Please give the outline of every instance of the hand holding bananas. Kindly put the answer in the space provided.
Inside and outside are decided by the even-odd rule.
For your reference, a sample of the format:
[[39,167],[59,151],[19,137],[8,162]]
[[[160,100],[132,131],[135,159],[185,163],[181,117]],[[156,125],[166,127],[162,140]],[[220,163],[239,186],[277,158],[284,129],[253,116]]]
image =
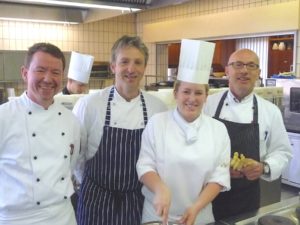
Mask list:
[[[239,152],[235,152],[232,159],[231,158],[230,166],[232,171],[231,174],[240,174],[245,177],[249,180],[254,180],[259,178],[263,172],[263,164],[257,161],[250,158],[247,158],[242,154],[237,153]],[[237,178],[242,176],[235,175],[234,177]]]

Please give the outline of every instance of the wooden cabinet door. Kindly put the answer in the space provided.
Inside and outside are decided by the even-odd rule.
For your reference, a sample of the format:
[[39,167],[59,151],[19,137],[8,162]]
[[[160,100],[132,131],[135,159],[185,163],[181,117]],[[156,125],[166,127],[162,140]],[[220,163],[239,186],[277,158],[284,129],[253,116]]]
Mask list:
[[168,67],[171,68],[177,68],[179,64],[180,49],[181,45],[180,43],[172,43],[174,44],[169,44],[168,47]]
[[292,64],[293,66],[293,51],[291,50],[282,50],[284,51],[278,50],[273,50],[271,49],[269,53],[269,60],[268,75],[271,76],[275,74],[276,75],[283,72],[290,72],[291,66]]

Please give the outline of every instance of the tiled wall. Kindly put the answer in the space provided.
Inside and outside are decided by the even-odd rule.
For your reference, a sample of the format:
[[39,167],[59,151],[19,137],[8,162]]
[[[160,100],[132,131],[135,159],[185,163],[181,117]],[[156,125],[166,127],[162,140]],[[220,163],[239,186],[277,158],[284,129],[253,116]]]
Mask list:
[[[150,10],[142,12],[137,15],[137,34],[143,37],[143,26],[148,23],[151,23],[184,18],[216,13],[225,12],[231,13],[229,11],[235,10],[253,7],[258,7],[267,5],[283,3],[283,2],[300,1],[298,0],[225,0],[194,0],[181,5],[177,5],[166,7],[159,9]],[[155,47],[156,44],[151,43],[147,43],[147,46],[151,48],[150,62],[147,69],[146,74],[159,74],[159,75],[167,73],[167,44],[163,45],[162,43],[159,47]],[[298,61],[300,65],[300,55]]]
[[[7,21],[0,21],[0,50],[25,50],[35,42],[46,41],[55,44],[64,51],[77,51],[94,55],[96,61],[108,61],[110,58],[110,48],[115,40],[124,34],[133,35],[137,34],[143,38],[143,26],[148,23],[196,16],[240,9],[244,8],[265,6],[266,5],[299,0],[203,0],[193,0],[184,4],[149,10],[140,12],[136,15],[127,15],[101,21],[77,25],[53,25],[38,23],[15,22]],[[158,45],[151,43],[146,43],[150,51],[150,55],[146,73],[148,75],[153,75],[166,73],[167,63],[167,45]]]
[[34,43],[42,41],[50,42],[58,46],[64,51],[77,51],[94,55],[96,61],[108,61],[110,57],[110,49],[114,41],[123,34],[134,35],[136,34],[135,15],[125,15],[127,16],[118,17],[106,20],[76,25],[60,25],[37,23],[6,21],[0,21],[0,50],[25,50]]

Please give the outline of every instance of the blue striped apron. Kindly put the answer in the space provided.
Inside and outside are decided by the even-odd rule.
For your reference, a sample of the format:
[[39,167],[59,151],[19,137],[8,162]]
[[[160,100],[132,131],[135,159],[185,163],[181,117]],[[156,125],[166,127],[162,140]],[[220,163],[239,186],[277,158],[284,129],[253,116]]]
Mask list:
[[[106,113],[105,124],[101,141],[97,152],[93,158],[87,161],[84,174],[84,178],[82,183],[77,212],[78,225],[140,225],[144,198],[141,192],[141,188],[142,184],[138,181],[136,170],[136,163],[139,155],[141,142],[141,136],[144,128],[132,130],[120,128],[110,127],[111,111],[111,104],[114,94],[114,87],[110,90]],[[144,124],[146,124],[148,120],[146,106],[144,98],[141,92],[140,96],[143,108]]]

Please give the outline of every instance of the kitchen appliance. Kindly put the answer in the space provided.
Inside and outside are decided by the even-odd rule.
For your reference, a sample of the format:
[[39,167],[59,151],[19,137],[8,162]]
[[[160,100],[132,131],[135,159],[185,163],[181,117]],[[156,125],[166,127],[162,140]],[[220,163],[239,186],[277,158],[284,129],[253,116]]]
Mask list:
[[283,110],[282,109],[285,126],[288,132],[300,133],[300,79],[267,79],[265,84],[272,84],[277,86],[278,87],[283,87],[283,100],[282,104]]
[[90,76],[96,78],[106,78],[111,76],[110,65],[110,63],[109,62],[95,61],[92,67],[91,74]]
[[289,139],[292,147],[292,151],[293,157],[290,162],[287,168],[283,171],[282,178],[282,183],[283,183],[300,188],[300,79],[271,79],[267,79],[266,84],[270,84],[275,85],[278,87],[283,87],[283,95],[282,106],[281,110],[282,110],[285,127],[288,132]]
[[283,171],[282,178],[282,183],[283,183],[300,188],[300,133],[296,133],[288,132],[288,136],[292,147],[292,151],[293,157],[289,163],[288,167]]
[[178,69],[176,68],[168,68],[167,73],[167,80],[170,81],[175,81],[177,77],[177,75]]

